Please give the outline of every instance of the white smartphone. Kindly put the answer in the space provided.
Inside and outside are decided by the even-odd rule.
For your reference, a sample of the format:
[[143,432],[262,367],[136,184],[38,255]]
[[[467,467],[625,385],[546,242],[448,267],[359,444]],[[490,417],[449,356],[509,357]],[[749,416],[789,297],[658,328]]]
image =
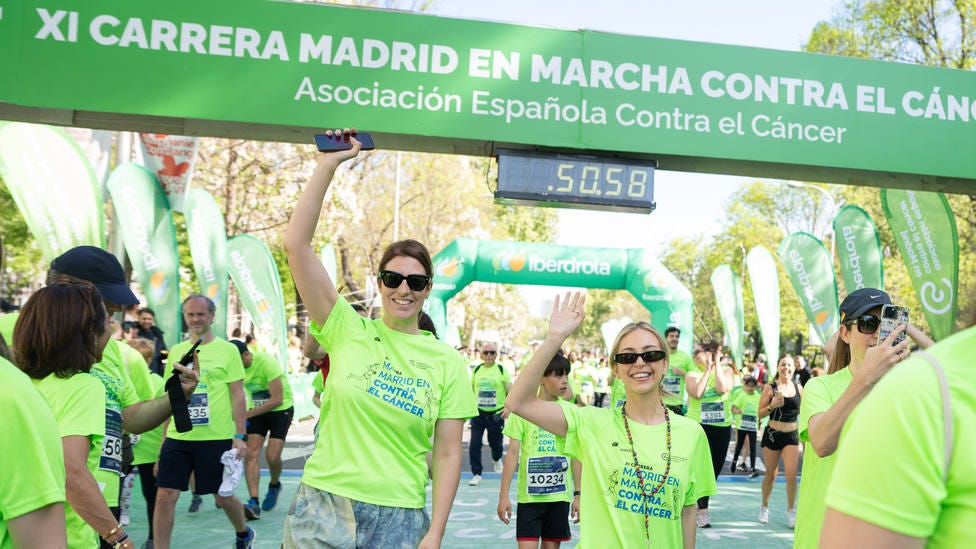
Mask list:
[[[884,341],[888,336],[892,332],[899,326],[907,326],[909,319],[909,312],[907,308],[903,306],[889,305],[882,306],[880,325],[878,331],[878,343]],[[903,330],[896,338],[894,344],[896,345],[905,339],[906,334]]]

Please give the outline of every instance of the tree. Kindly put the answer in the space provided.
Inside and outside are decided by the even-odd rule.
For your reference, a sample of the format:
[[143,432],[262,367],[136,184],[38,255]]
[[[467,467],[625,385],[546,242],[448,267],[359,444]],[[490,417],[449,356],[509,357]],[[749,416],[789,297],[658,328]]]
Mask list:
[[[813,52],[920,64],[967,70],[976,69],[976,0],[850,0],[830,20],[818,23],[804,49]],[[976,301],[972,296],[976,282],[972,278],[974,259],[971,252],[976,241],[976,195],[947,195],[958,224],[960,256],[959,283],[959,328],[976,322]],[[886,285],[915,310],[920,310],[913,292],[902,290],[911,287],[879,207],[877,192],[868,189],[850,188],[843,191],[850,201],[866,208],[878,224],[886,254],[885,261]]]

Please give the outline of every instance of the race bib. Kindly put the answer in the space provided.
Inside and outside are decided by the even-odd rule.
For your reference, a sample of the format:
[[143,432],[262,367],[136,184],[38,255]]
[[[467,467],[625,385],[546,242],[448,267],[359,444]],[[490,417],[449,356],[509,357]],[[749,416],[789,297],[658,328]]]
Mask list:
[[743,414],[741,417],[741,421],[739,429],[744,431],[757,432],[758,417],[754,415],[749,415]]
[[253,407],[258,407],[266,403],[270,397],[270,393],[267,389],[262,391],[256,391],[252,392],[252,397]]
[[663,380],[662,386],[664,390],[669,393],[680,397],[681,385],[681,378],[678,376],[665,376]]
[[478,395],[478,407],[488,409],[497,407],[496,389],[480,389]]
[[105,435],[103,439],[103,447],[99,462],[98,468],[102,470],[112,472],[121,476],[122,468],[122,416],[119,410],[105,409]]
[[701,424],[716,424],[725,422],[724,403],[720,401],[716,402],[702,402],[701,407]]
[[526,468],[527,475],[526,484],[528,495],[535,496],[562,493],[567,491],[565,476],[569,468],[569,462],[567,457],[558,455],[528,457]]
[[191,398],[188,404],[188,410],[192,425],[209,425],[210,421],[208,393],[194,393]]

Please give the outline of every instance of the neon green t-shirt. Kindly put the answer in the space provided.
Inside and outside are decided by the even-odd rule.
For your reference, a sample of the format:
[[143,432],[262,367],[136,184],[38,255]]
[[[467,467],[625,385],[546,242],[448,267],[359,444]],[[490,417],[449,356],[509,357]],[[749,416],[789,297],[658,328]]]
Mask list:
[[[794,540],[794,548],[818,548],[819,541],[825,510],[825,494],[831,478],[837,453],[823,458],[818,456],[812,445],[807,444],[805,448],[799,492]],[[800,439],[809,444],[808,428],[810,419],[818,414],[827,412],[849,386],[853,378],[850,370],[846,367],[833,374],[811,378],[804,387],[800,409],[798,429]],[[842,446],[848,423],[847,422],[842,430],[838,448]]]
[[310,332],[323,347],[329,350],[331,368],[322,399],[319,439],[304,469],[303,484],[358,501],[377,505],[417,509],[425,507],[428,476],[426,453],[432,449],[431,437],[438,419],[467,419],[477,414],[477,407],[468,379],[466,362],[456,350],[427,333],[412,335],[391,330],[380,320],[363,319],[345,300],[339,300],[323,326],[312,324]]
[[592,367],[588,364],[581,362],[579,367],[572,369],[570,376],[573,380],[578,388],[578,394],[591,396],[595,393],[594,378],[594,372]]
[[0,358],[0,403],[5,423],[10,426],[0,438],[0,455],[16,461],[16,466],[4,467],[0,472],[0,549],[12,549],[13,543],[9,536],[6,521],[19,517],[52,504],[65,502],[65,475],[62,446],[57,423],[48,405],[25,374],[5,359]]
[[[105,420],[106,400],[105,387],[92,374],[78,373],[64,380],[52,374],[40,380],[32,380],[35,387],[49,405],[57,423],[60,437],[75,436],[87,437],[90,441],[89,453],[87,461],[88,470],[94,475],[100,464],[106,428]],[[82,548],[99,548],[99,538],[97,533],[65,502],[65,517],[68,546],[73,549]],[[96,476],[99,487],[103,492],[110,487],[102,484]]]
[[311,386],[314,391],[320,393],[320,397],[324,390],[325,381],[323,378],[322,371],[314,372],[311,381]]
[[[680,518],[683,507],[696,504],[698,498],[717,494],[707,440],[700,425],[677,414],[671,414],[672,462],[669,475],[660,491],[651,500],[641,494],[630,445],[620,411],[613,409],[568,406],[563,408],[568,425],[565,450],[568,455],[582,462],[581,495],[581,534],[579,548],[629,547],[645,544],[644,513],[649,513],[650,546],[655,547],[682,547]],[[666,425],[645,425],[630,421],[630,428],[648,494],[658,483],[666,465]]]
[[[716,375],[709,374],[706,389],[699,400],[688,394],[687,417],[704,425],[720,427],[731,426],[732,422],[731,410],[728,393],[719,394],[715,387]],[[688,372],[694,379],[699,380],[705,375],[696,365],[694,369]]]
[[[133,456],[133,465],[138,465],[148,463],[154,463],[157,461],[162,441],[163,427],[161,424],[160,426],[139,435],[136,443],[132,446]],[[140,398],[145,401],[151,400],[165,395],[165,381],[157,374],[150,371],[148,375],[149,385],[149,392],[145,393],[140,391]]]
[[610,408],[616,410],[622,408],[626,401],[626,393],[625,386],[621,380],[615,377],[613,382],[611,385]]
[[927,547],[960,547],[976,541],[976,464],[971,455],[972,442],[976,436],[976,379],[973,375],[972,358],[976,352],[976,328],[970,328],[940,342],[928,350],[938,361],[946,373],[953,429],[952,450],[947,482],[944,478],[944,456],[945,446],[942,392],[933,366],[923,357],[912,357],[886,374],[858,406],[848,422],[849,426],[843,445],[838,447],[835,470],[826,493],[826,505],[846,514],[903,535],[928,539]]
[[15,312],[0,315],[0,335],[2,335],[6,343],[9,347],[13,347],[13,333],[17,318],[19,317],[19,313]]
[[[189,402],[189,413],[193,429],[185,433],[179,433],[176,429],[175,422],[171,421],[166,434],[168,438],[186,441],[230,440],[236,433],[229,384],[244,379],[244,369],[238,348],[226,340],[215,337],[211,342],[198,346],[198,355],[201,369],[199,382]],[[192,347],[193,341],[187,340],[174,345],[170,352],[171,357],[181,357]],[[167,364],[164,380],[172,374],[172,366]]]
[[738,392],[732,399],[730,405],[742,410],[742,413],[735,415],[735,426],[737,430],[756,432],[759,424],[758,413],[761,392],[755,389],[751,395],[743,389]]
[[[520,441],[518,475],[517,503],[572,502],[574,486],[570,464],[570,460],[564,451],[565,439],[556,436],[514,414],[509,414],[502,433],[514,440]],[[556,401],[561,406],[572,407],[573,405],[561,399]]]
[[684,376],[675,374],[672,369],[677,368],[687,373],[694,370],[694,363],[690,355],[680,350],[675,350],[668,355],[668,370],[662,383],[662,387],[669,395],[664,398],[665,404],[673,406],[683,405],[685,402],[685,381]]
[[471,386],[477,401],[478,410],[485,412],[494,412],[500,410],[504,407],[504,401],[507,396],[506,384],[512,384],[511,378],[504,368],[497,363],[490,366],[482,364],[473,371],[471,382]]
[[252,353],[252,365],[245,368],[244,389],[250,409],[261,405],[271,396],[268,387],[270,381],[280,378],[282,386],[282,404],[271,411],[279,411],[286,410],[294,406],[292,389],[286,375],[274,356],[266,352],[256,351]]

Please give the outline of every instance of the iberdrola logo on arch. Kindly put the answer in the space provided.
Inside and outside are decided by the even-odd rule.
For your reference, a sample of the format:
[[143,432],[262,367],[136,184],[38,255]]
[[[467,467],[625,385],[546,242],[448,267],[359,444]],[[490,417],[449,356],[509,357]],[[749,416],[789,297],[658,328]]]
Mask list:
[[596,258],[572,256],[561,258],[547,258],[535,253],[526,254],[522,251],[507,251],[499,254],[493,259],[492,264],[496,272],[501,271],[519,272],[527,268],[529,273],[541,273],[575,275],[586,275],[609,276],[611,272],[611,264]]
[[461,264],[461,260],[455,256],[439,259],[434,267],[435,276],[451,278],[455,277],[458,273]]

